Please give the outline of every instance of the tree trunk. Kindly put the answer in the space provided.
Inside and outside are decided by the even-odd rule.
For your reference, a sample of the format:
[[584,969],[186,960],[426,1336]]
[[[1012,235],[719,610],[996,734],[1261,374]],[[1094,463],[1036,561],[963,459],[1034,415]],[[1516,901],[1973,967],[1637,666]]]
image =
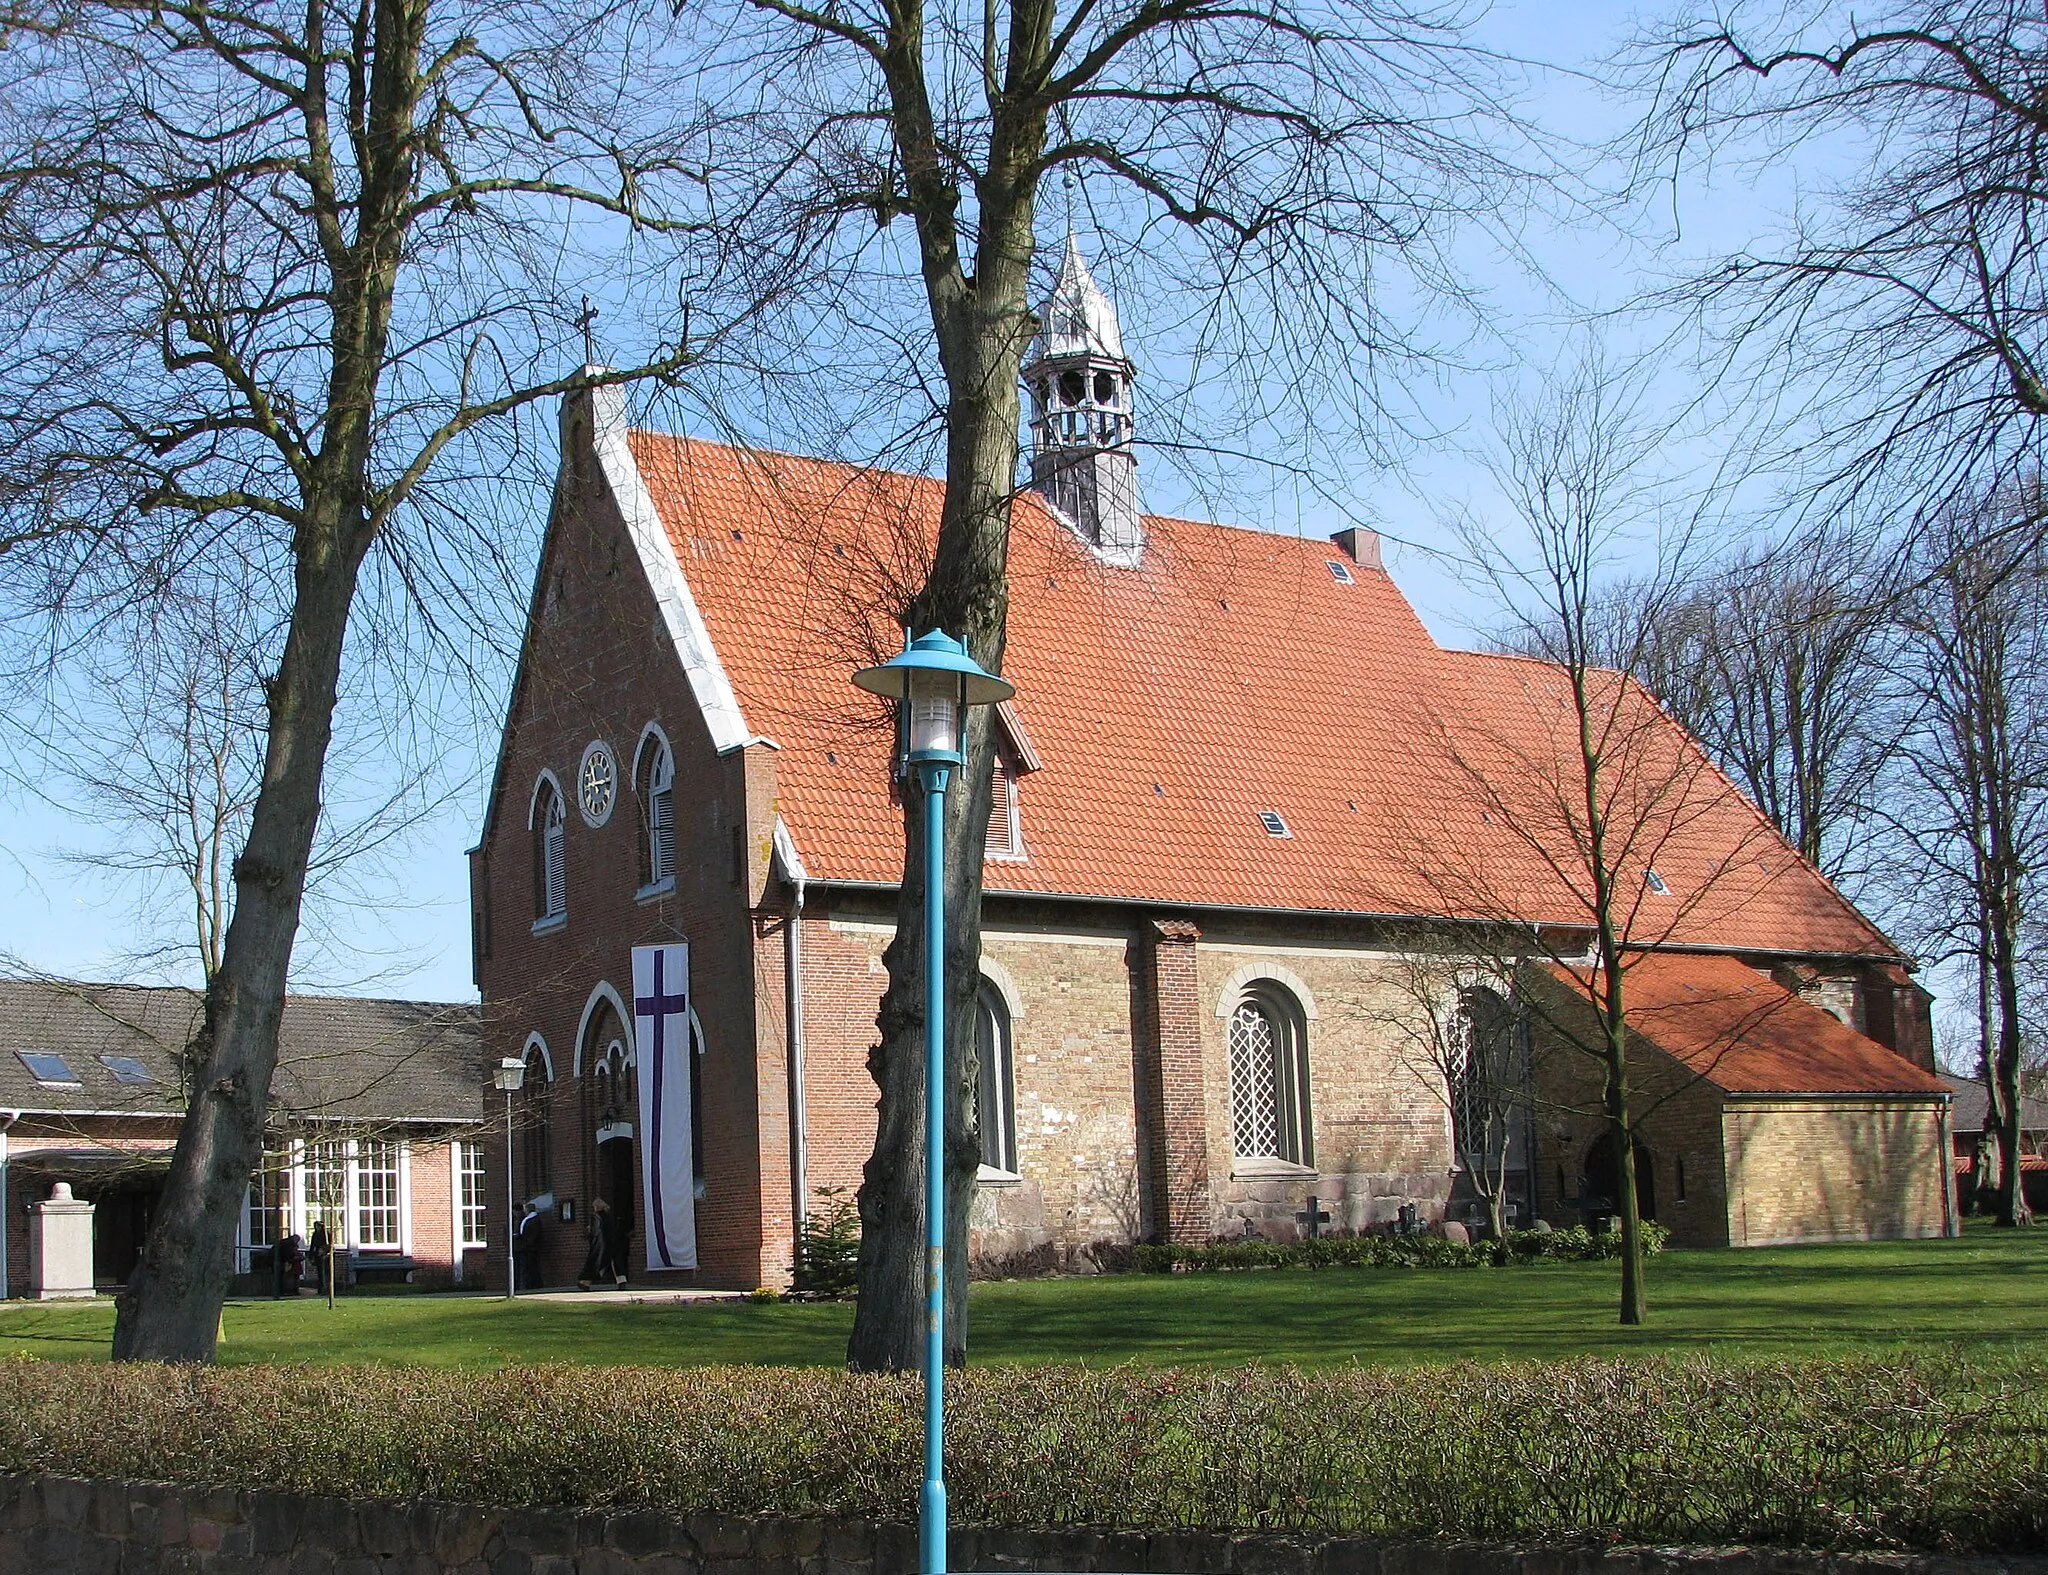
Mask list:
[[2035,1221],[2024,1192],[2022,1159],[2023,1093],[2021,1070],[2021,1033],[2017,963],[2006,946],[1999,947],[1999,1015],[1992,1115],[1997,1127],[2001,1161],[1997,1194],[1997,1223],[2006,1227],[2028,1227]]
[[1632,1125],[1630,1120],[1626,1057],[1625,1032],[1610,1032],[1607,1048],[1606,1105],[1611,1137],[1616,1147],[1616,1205],[1622,1245],[1619,1323],[1632,1327],[1647,1322],[1646,1287]]
[[[946,492],[932,573],[908,614],[915,632],[937,628],[961,638],[983,667],[1000,672],[1007,604],[1005,563],[1018,460],[1019,368],[1033,328],[1026,296],[1032,250],[1033,192],[1022,187],[982,196],[983,235],[974,282],[931,280],[929,290],[949,390]],[[880,1089],[878,1136],[857,1198],[862,1226],[859,1296],[848,1361],[857,1370],[902,1370],[920,1365],[924,1329],[924,1041],[922,793],[906,784],[904,861],[895,936],[884,956],[889,975],[868,1067]],[[979,977],[981,887],[993,750],[988,711],[971,713],[968,759],[947,796],[946,858],[947,1180],[945,1350],[949,1364],[965,1360],[966,1229],[979,1160],[979,1139],[964,1117],[976,1073],[975,1017]]]
[[[241,1199],[260,1156],[290,964],[319,815],[345,638],[361,565],[375,533],[369,479],[380,388],[416,171],[414,129],[429,0],[367,0],[372,41],[359,190],[350,199],[335,175],[323,100],[307,98],[307,166],[328,265],[328,360],[321,448],[309,467],[293,541],[294,585],[291,619],[279,668],[268,688],[266,753],[246,846],[234,865],[235,904],[194,1059],[203,1063],[174,1154],[171,1175],[134,1275],[116,1307],[115,1359],[205,1361],[214,1355]],[[317,8],[307,24],[316,55],[322,47]]]
[[219,967],[206,992],[203,1024],[191,1056],[198,1072],[173,1157],[171,1175],[136,1269],[117,1302],[113,1354],[116,1360],[210,1361],[214,1354],[243,1194],[262,1157],[264,1128],[289,966],[320,808],[320,792],[348,616],[360,559],[337,548],[314,562],[302,558],[285,653],[271,688],[264,779],[253,808],[247,844],[234,866],[236,900]]

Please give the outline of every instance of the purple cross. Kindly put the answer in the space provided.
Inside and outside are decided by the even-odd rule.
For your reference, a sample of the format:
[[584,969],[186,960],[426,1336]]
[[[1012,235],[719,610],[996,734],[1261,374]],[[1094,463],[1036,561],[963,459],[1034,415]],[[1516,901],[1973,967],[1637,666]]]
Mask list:
[[652,994],[635,998],[635,1015],[651,1016],[653,1024],[652,1065],[652,1108],[654,1118],[651,1123],[649,1165],[654,1189],[653,1225],[658,1250],[665,1265],[671,1262],[665,1234],[665,1204],[662,1198],[661,1140],[663,1123],[663,1077],[665,1069],[665,1023],[668,1016],[686,1013],[688,1005],[687,993],[667,994],[664,984],[665,949],[656,949],[653,956],[654,977]]

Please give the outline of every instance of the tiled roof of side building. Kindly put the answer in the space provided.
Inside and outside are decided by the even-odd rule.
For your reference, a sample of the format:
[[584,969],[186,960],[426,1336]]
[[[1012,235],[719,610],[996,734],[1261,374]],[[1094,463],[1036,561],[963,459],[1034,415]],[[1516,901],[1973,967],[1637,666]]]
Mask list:
[[[1989,1095],[1983,1083],[1976,1079],[1943,1078],[1954,1095],[1952,1130],[1959,1134],[1975,1135],[1984,1131],[1989,1107]],[[2036,1133],[2048,1131],[2048,1100],[2035,1093],[2026,1093],[2022,1100],[2022,1131]]]
[[[288,998],[280,1031],[280,1064],[270,1091],[274,1121],[444,1122],[479,1120],[484,1080],[477,1008],[471,1005],[303,995]],[[0,1055],[0,1108],[64,1113],[181,1114],[187,1097],[178,1058],[199,1023],[201,1001],[194,991],[172,988],[81,983],[43,979],[0,979],[0,1019],[9,1026],[11,1043]]]
[[[1105,565],[1031,492],[1013,512],[1005,673],[1017,686],[1016,712],[1044,768],[1026,776],[1019,795],[1025,859],[989,867],[989,890],[1220,908],[1585,922],[1586,906],[1553,860],[1555,803],[1532,766],[1566,747],[1555,669],[1440,649],[1389,577],[1320,540],[1150,516],[1142,568]],[[889,797],[886,715],[847,681],[851,670],[901,648],[889,614],[924,577],[943,491],[936,480],[633,431],[629,443],[751,731],[775,739],[779,804],[812,879],[893,885],[899,872],[902,831]],[[1618,732],[1646,765],[1638,862],[1652,857],[1672,897],[1637,914],[1636,938],[1790,952],[1896,956],[1891,945],[1783,842],[1640,691],[1615,680]],[[1269,832],[1260,812],[1277,814],[1285,835]]]
[[[1650,952],[1633,958],[1625,971],[1623,1002],[1629,1028],[1726,1093],[1741,1095],[1866,1095],[1893,1098],[1937,1098],[1950,1092],[1946,1083],[1733,957]],[[1585,977],[1561,966],[1551,971],[1583,993]]]

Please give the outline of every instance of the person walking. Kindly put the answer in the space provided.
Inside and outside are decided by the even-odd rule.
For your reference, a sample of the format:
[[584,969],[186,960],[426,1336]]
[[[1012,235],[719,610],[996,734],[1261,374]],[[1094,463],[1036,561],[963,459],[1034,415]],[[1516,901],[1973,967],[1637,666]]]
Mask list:
[[589,1290],[597,1280],[623,1287],[627,1280],[616,1219],[608,1202],[600,1197],[593,1203],[588,1231],[588,1251],[578,1282],[579,1288]]

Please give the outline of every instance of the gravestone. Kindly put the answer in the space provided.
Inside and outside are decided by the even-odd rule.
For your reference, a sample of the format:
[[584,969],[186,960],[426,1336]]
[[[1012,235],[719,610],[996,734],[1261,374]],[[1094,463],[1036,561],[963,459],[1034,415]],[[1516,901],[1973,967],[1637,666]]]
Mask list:
[[1459,1245],[1469,1245],[1471,1237],[1466,1226],[1456,1221],[1447,1220],[1442,1223],[1443,1237],[1449,1242]]
[[69,1182],[56,1182],[48,1199],[30,1205],[29,1258],[29,1295],[36,1299],[67,1299],[90,1298],[95,1294],[93,1276],[93,1203],[74,1198]]

